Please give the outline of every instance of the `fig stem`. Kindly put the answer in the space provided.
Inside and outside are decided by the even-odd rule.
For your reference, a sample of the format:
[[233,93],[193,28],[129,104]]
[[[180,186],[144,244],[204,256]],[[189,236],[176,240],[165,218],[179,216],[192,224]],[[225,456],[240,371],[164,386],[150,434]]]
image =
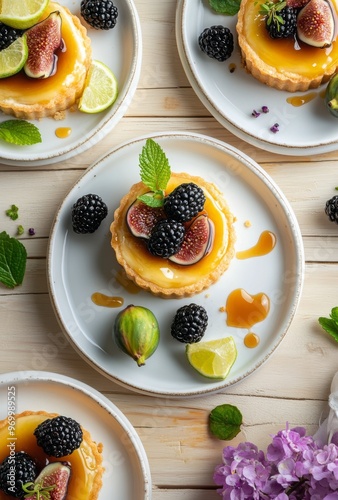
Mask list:
[[331,99],[328,103],[328,106],[332,109],[337,110],[338,108],[338,100],[335,98]]

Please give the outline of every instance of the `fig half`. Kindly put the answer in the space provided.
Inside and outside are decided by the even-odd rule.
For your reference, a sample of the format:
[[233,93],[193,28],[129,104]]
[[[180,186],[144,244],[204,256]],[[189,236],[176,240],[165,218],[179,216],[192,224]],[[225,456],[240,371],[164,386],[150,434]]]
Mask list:
[[162,207],[151,207],[139,200],[137,198],[128,209],[126,217],[126,221],[129,229],[134,236],[140,238],[149,239],[152,230],[156,223],[165,218],[165,215]]
[[297,37],[303,42],[313,47],[322,48],[329,47],[332,43],[335,33],[335,21],[331,6],[327,0],[310,0],[300,11],[297,18]]
[[38,498],[48,498],[51,500],[65,500],[67,496],[68,485],[71,473],[71,468],[69,462],[53,462],[44,467],[36,479],[34,483],[29,483],[25,485],[24,490],[27,494],[25,496],[26,500],[35,500]]
[[205,214],[201,214],[194,220],[187,230],[180,250],[169,258],[169,260],[177,264],[184,265],[191,265],[200,261],[209,251],[211,247],[214,233],[213,223]]
[[56,72],[58,56],[54,52],[62,46],[61,28],[62,24],[62,19],[59,11],[54,11],[47,18],[33,26],[33,27],[26,31],[26,36],[28,48],[28,57],[24,67],[25,74],[32,78],[47,78]]

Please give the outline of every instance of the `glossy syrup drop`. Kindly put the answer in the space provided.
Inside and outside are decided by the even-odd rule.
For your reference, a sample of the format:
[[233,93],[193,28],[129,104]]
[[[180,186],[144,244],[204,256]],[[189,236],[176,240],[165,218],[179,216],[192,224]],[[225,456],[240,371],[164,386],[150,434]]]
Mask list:
[[259,293],[254,295],[250,294],[241,288],[239,288],[232,291],[228,296],[225,309],[227,314],[227,325],[234,327],[251,329],[252,326],[264,320],[268,315],[270,308],[270,299],[265,293]]
[[237,252],[236,255],[237,259],[245,259],[253,257],[262,256],[267,254],[272,251],[276,244],[276,238],[275,234],[269,231],[263,231],[260,236],[257,243],[252,247],[246,250]]
[[244,345],[249,348],[256,348],[260,341],[259,336],[252,332],[248,332],[244,338]]
[[229,69],[230,73],[233,73],[236,69],[236,64],[234,63],[230,63],[229,65]]
[[60,127],[55,130],[55,134],[58,138],[63,139],[69,137],[70,133],[71,135],[72,129],[69,127]]
[[92,294],[91,298],[93,302],[94,303],[99,306],[114,308],[116,307],[120,307],[123,305],[124,301],[125,300],[121,297],[113,296],[108,296],[104,294],[99,292],[96,292]]
[[300,96],[292,96],[287,98],[286,100],[287,102],[295,107],[299,107],[313,100],[318,94],[315,92],[311,92]]

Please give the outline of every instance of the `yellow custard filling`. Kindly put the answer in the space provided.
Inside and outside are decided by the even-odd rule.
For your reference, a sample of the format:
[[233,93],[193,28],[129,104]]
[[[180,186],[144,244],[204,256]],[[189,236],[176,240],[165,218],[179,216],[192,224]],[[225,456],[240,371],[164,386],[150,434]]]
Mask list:
[[[294,73],[310,79],[313,79],[325,73],[332,73],[338,64],[338,45],[336,38],[330,47],[321,49],[313,47],[296,40],[292,37],[281,39],[272,39],[269,35],[265,27],[265,17],[259,14],[260,7],[264,0],[250,0],[246,5],[244,20],[244,33],[248,44],[255,53],[268,65],[274,68],[280,73]],[[335,13],[337,9],[335,4],[332,3]]]
[[[115,249],[118,260],[123,266],[128,274],[128,269],[132,269],[136,276],[135,280],[140,286],[147,285],[154,285],[153,292],[164,290],[176,291],[183,287],[187,289],[210,278],[212,282],[217,280],[219,267],[224,262],[224,268],[222,272],[227,268],[234,252],[233,248],[234,244],[233,217],[220,194],[213,185],[204,183],[202,187],[206,198],[203,213],[207,214],[212,223],[212,242],[210,250],[200,261],[194,264],[185,266],[176,264],[167,259],[156,257],[150,254],[144,241],[132,235],[126,223],[126,216],[129,206],[137,196],[147,191],[146,187],[140,182],[137,194],[133,199],[127,199],[126,203],[122,202],[118,211],[118,222],[112,222],[112,245]],[[173,174],[166,189],[166,194],[170,193],[180,184],[193,180],[197,185],[196,177],[189,178],[184,174]],[[200,290],[190,289],[195,293]]]
[[65,95],[71,94],[73,101],[81,95],[89,63],[89,57],[91,56],[90,41],[86,35],[86,31],[76,16],[71,15],[69,10],[57,3],[50,2],[41,20],[47,17],[51,13],[55,11],[59,11],[62,19],[61,34],[64,46],[54,53],[58,56],[57,65],[57,70],[55,74],[47,78],[42,79],[30,78],[26,76],[23,70],[16,74],[8,78],[0,79],[0,106],[6,113],[6,107],[10,108],[11,104],[21,105],[24,112],[26,105],[28,110],[32,106],[36,107],[37,104],[43,107]]
[[[12,449],[16,451],[24,451],[36,460],[39,469],[41,469],[50,462],[61,461],[66,461],[71,463],[71,477],[68,485],[67,500],[92,500],[98,498],[98,492],[102,484],[102,459],[95,443],[91,441],[89,433],[83,429],[84,438],[80,447],[68,456],[60,458],[49,457],[43,452],[42,448],[37,445],[34,431],[41,422],[52,416],[44,412],[25,412],[16,416],[15,427],[15,437],[9,434],[8,426],[6,420],[0,423],[0,463],[9,455]],[[0,491],[0,500],[8,500],[15,497],[8,496],[4,492]]]

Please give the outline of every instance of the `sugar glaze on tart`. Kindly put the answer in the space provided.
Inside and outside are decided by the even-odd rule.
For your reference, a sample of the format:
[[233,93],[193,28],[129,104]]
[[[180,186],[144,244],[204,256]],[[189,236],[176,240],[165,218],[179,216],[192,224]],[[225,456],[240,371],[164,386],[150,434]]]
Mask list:
[[78,17],[72,14],[68,9],[55,2],[50,2],[41,19],[45,19],[51,12],[59,11],[62,19],[61,35],[64,43],[64,50],[57,50],[58,59],[56,72],[53,76],[43,79],[30,78],[22,71],[8,78],[0,79],[0,109],[4,113],[24,119],[38,119],[54,115],[71,107],[82,94],[88,69],[91,63],[92,56],[91,43],[86,29],[81,23]]
[[200,292],[215,283],[229,266],[234,255],[235,233],[233,226],[234,218],[221,192],[214,184],[207,182],[200,177],[190,175],[186,173],[172,173],[165,194],[171,193],[180,183],[192,182],[203,189],[206,199],[204,210],[212,222],[214,227],[213,243],[209,253],[198,262],[192,265],[182,266],[165,259],[151,255],[143,241],[131,234],[126,222],[126,215],[129,207],[138,196],[150,190],[141,182],[133,185],[130,190],[122,199],[118,208],[114,214],[114,219],[110,227],[112,237],[111,244],[115,251],[117,260],[124,270],[128,278],[137,284],[141,288],[161,297],[170,298],[177,298],[191,296]]
[[[327,81],[335,72],[338,65],[338,45],[336,37],[329,48],[319,48],[308,45],[297,40],[293,37],[272,39],[265,28],[265,18],[259,13],[260,7],[264,0],[242,0],[238,16],[238,21],[236,26],[243,64],[250,73],[261,82],[277,89],[291,92],[300,91],[305,91],[311,88],[316,88]],[[337,3],[333,0],[331,4],[335,16],[337,19]]]

